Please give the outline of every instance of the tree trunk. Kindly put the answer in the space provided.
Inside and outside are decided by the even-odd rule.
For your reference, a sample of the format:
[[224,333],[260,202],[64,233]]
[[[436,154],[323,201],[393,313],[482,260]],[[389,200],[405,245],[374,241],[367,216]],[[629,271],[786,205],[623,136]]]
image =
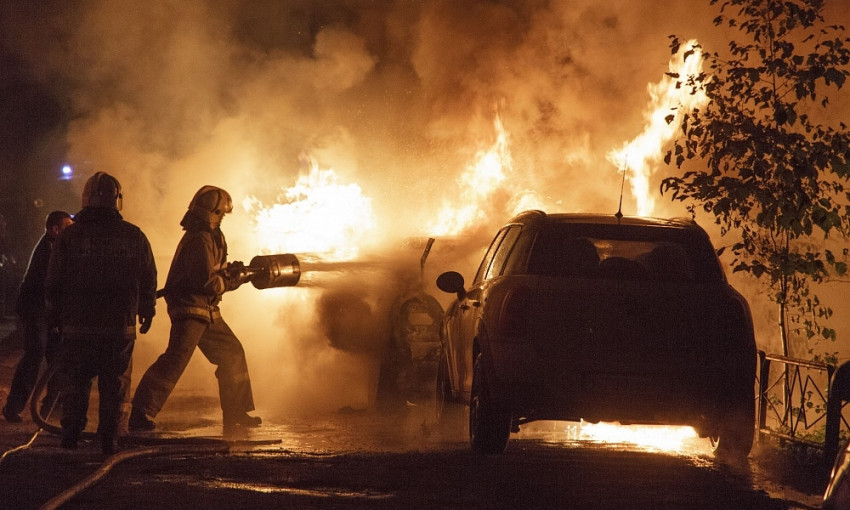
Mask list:
[[787,330],[786,315],[786,305],[784,301],[779,303],[779,323],[780,335],[782,346],[782,355],[788,357],[790,352],[789,343]]

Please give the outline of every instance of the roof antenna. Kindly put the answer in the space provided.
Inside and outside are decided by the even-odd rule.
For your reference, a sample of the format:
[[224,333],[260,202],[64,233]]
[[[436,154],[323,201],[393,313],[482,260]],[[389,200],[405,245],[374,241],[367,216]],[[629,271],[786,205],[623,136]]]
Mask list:
[[622,209],[624,186],[626,172],[625,161],[621,171],[623,175],[621,183],[621,187],[619,199],[619,205],[617,213],[615,215],[619,223],[623,216]]

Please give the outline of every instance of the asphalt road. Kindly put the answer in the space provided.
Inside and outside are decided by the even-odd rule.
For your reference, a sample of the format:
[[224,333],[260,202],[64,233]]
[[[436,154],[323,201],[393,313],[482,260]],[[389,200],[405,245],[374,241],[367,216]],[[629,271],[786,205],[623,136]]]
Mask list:
[[[117,457],[104,458],[96,441],[84,442],[77,451],[62,450],[57,437],[42,431],[28,448],[8,453],[0,463],[0,509],[58,508],[111,509],[347,508],[352,509],[441,508],[456,509],[568,508],[609,509],[761,509],[818,508],[825,482],[823,474],[788,465],[767,450],[756,449],[744,465],[727,465],[715,461],[706,440],[690,440],[674,451],[626,443],[583,439],[575,435],[575,424],[548,422],[525,427],[519,435],[513,435],[504,455],[481,456],[470,452],[463,430],[436,427],[429,408],[420,407],[393,414],[344,410],[330,415],[296,419],[267,415],[265,425],[245,436],[222,438],[217,398],[176,393],[158,419],[158,433],[131,437]],[[20,424],[0,423],[0,454],[28,442],[37,428],[29,419]],[[0,399],[5,400],[16,353],[0,349]]]

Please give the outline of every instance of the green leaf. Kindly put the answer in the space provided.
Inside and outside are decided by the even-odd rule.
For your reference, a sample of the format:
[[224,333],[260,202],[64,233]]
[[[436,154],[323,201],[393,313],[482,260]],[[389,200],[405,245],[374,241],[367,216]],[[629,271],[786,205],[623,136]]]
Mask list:
[[[712,216],[721,236],[730,235],[734,243],[715,250],[719,257],[729,247],[734,257],[729,264],[733,271],[762,281],[765,297],[788,308],[785,334],[801,340],[818,334],[831,339],[835,333],[822,322],[830,319],[833,312],[812,293],[809,286],[836,274],[848,274],[848,248],[825,250],[822,239],[847,244],[850,226],[850,136],[843,116],[829,101],[829,93],[842,87],[850,74],[850,40],[841,26],[825,24],[822,1],[796,0],[708,0],[721,11],[714,23],[724,26],[728,52],[720,53],[703,49],[703,68],[698,77],[676,76],[685,91],[705,93],[709,101],[691,110],[678,105],[680,125],[672,111],[664,120],[676,130],[674,142],[664,156],[666,164],[675,163],[678,173],[666,179],[660,188],[675,200],[687,202],[688,211],[701,210]],[[671,36],[671,47],[680,50],[680,39]]]

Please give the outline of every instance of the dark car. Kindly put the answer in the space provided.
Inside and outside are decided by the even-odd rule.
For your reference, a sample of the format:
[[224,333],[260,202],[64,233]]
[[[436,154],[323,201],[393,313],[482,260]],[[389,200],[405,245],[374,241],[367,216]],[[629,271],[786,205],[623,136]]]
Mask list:
[[692,425],[701,437],[709,437],[717,455],[747,456],[754,438],[756,348],[751,315],[746,299],[729,285],[707,233],[689,219],[657,219],[586,214],[551,214],[529,210],[513,218],[497,232],[468,288],[459,272],[441,273],[436,282],[440,289],[457,295],[445,314],[441,332],[442,349],[437,384],[437,417],[444,417],[452,402],[469,404],[469,433],[472,449],[486,454],[504,451],[511,432],[534,420],[617,421],[623,424]]

